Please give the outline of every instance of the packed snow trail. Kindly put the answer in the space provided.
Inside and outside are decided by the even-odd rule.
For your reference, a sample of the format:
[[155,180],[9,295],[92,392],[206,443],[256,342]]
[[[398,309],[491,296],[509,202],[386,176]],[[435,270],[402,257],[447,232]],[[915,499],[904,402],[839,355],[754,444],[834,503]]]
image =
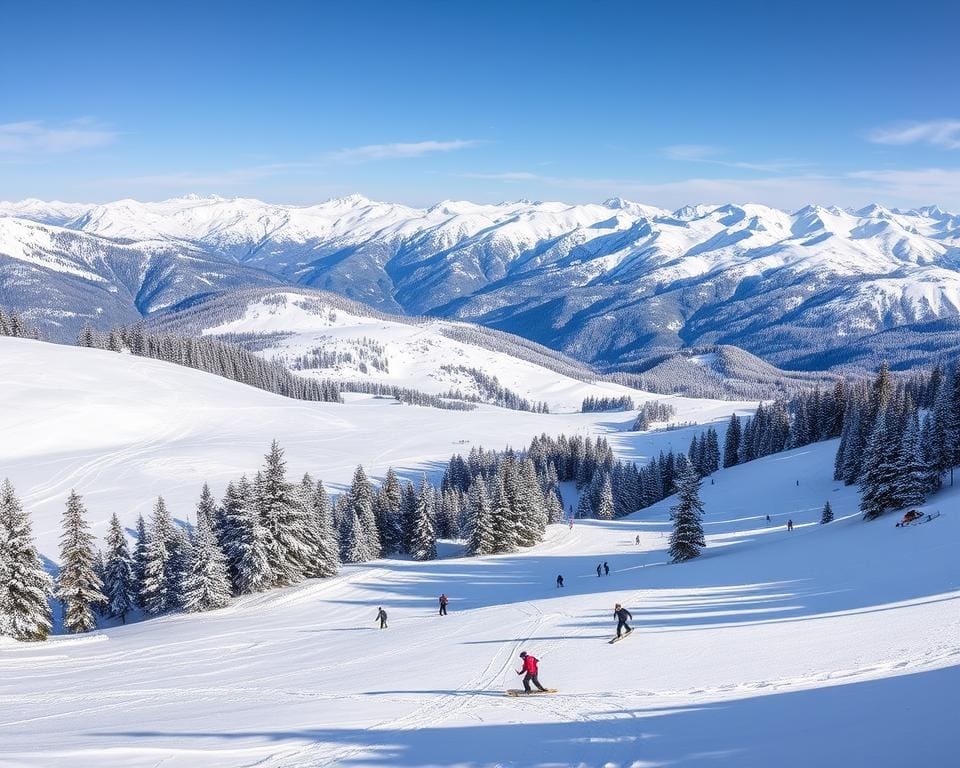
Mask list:
[[[858,519],[856,490],[831,482],[835,441],[784,453],[717,473],[702,489],[708,547],[698,561],[669,566],[666,551],[671,499],[624,520],[550,527],[546,541],[528,552],[482,558],[450,558],[427,563],[387,560],[344,568],[338,577],[237,599],[226,609],[199,615],[176,614],[40,644],[0,643],[0,766],[54,767],[79,765],[193,767],[586,765],[843,766],[949,765],[960,746],[955,722],[960,700],[960,577],[955,560],[960,531],[960,486],[935,496],[923,509],[943,513],[930,524],[901,529],[892,515],[865,525]],[[109,376],[99,381],[88,368],[71,380],[25,366],[2,369],[0,393],[16,393],[18,405],[1,410],[7,442],[3,468],[36,508],[44,542],[55,542],[61,504],[45,503],[63,483],[83,482],[89,509],[105,515],[170,483],[181,496],[180,516],[194,504],[195,475],[212,468],[231,477],[247,458],[255,466],[275,429],[293,439],[320,471],[326,459],[349,468],[396,435],[470,436],[492,446],[525,429],[576,418],[487,412],[475,420],[434,410],[363,405],[309,407],[193,372],[105,353],[97,354]],[[665,446],[686,447],[689,431],[655,435],[611,434],[619,454],[639,457]],[[560,693],[545,697],[507,698],[503,691],[517,687],[520,650],[540,658],[540,681]],[[97,392],[110,380],[128,385],[127,369],[143,363],[151,389]],[[609,646],[618,601],[633,613],[631,641]],[[828,497],[838,518],[827,527],[816,524]],[[375,628],[379,604],[390,613],[389,630]],[[450,596],[449,616],[436,615],[439,593]],[[436,450],[420,456],[415,467],[430,469]],[[88,351],[66,349],[67,367]],[[26,444],[31,422],[47,428]],[[106,458],[131,446],[128,462]],[[597,577],[595,567],[606,560],[611,575]],[[176,410],[162,395],[181,391]],[[238,420],[228,398],[251,417]]]

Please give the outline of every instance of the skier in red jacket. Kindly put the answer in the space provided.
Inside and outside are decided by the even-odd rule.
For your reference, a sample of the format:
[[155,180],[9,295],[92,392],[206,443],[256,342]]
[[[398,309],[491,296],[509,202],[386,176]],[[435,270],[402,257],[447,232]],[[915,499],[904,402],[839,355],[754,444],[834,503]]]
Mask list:
[[523,681],[524,688],[526,693],[532,693],[530,685],[531,681],[541,692],[547,691],[540,683],[538,679],[538,660],[533,656],[528,654],[523,650],[519,655],[523,662],[523,666],[521,670],[516,673],[519,675],[525,675]]

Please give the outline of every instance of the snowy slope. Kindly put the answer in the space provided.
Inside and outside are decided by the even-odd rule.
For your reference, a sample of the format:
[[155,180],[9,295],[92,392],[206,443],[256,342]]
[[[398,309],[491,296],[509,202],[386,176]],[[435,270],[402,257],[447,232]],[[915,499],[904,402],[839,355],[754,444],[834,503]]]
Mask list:
[[[637,405],[657,396],[602,380],[590,368],[546,350],[538,351],[514,338],[493,337],[482,328],[467,323],[386,315],[371,311],[367,306],[323,292],[278,288],[238,293],[160,316],[153,326],[156,330],[220,336],[255,335],[250,348],[267,358],[278,358],[299,373],[343,381],[378,382],[441,395],[452,390],[487,400],[486,393],[467,369],[479,371],[531,402],[546,402],[551,411],[579,411],[584,397],[632,397]],[[342,358],[334,364],[315,368],[295,369],[298,358],[317,353]],[[477,341],[466,341],[478,334],[488,340],[485,346]]]
[[[668,501],[623,521],[552,527],[544,544],[524,554],[420,563],[387,560],[344,569],[338,578],[235,600],[227,609],[198,616],[176,615],[35,645],[0,644],[0,764],[20,766],[317,766],[668,765],[733,767],[843,765],[850,768],[950,764],[960,743],[954,720],[960,700],[960,586],[954,557],[960,533],[959,490],[942,493],[927,505],[945,513],[933,523],[901,531],[889,517],[864,525],[855,514],[856,491],[830,482],[835,443],[824,443],[719,472],[703,489],[709,548],[699,562],[665,565]],[[17,340],[0,340],[3,380],[1,465],[35,511],[45,551],[56,537],[47,522],[71,485],[85,495],[93,517],[118,509],[129,522],[140,497],[165,489],[184,518],[204,476],[216,485],[260,456],[264,441],[276,434],[288,448],[292,471],[308,468],[324,478],[345,479],[355,461],[420,469],[450,450],[453,435],[492,444],[544,429],[607,429],[601,419],[483,411],[472,415],[367,403],[343,406],[295,403],[156,362]],[[521,648],[540,657],[542,681],[561,690],[555,697],[506,699]],[[618,454],[639,459],[669,444],[685,446],[690,434],[612,434]],[[634,614],[635,635],[610,647],[612,603],[623,602]],[[828,497],[840,518],[828,527],[815,524]],[[377,605],[389,609],[390,629],[373,629]],[[449,617],[434,615],[439,592],[452,596]],[[612,575],[598,579],[593,569],[605,559]],[[567,579],[562,593],[553,586],[557,572]],[[789,535],[782,526],[788,516],[799,526]]]
[[[399,405],[395,401],[350,394],[346,404],[304,402],[289,399],[187,368],[125,354],[0,337],[0,477],[9,477],[35,514],[35,527],[44,555],[56,561],[59,520],[64,500],[71,487],[86,497],[97,534],[104,533],[111,513],[118,512],[124,525],[133,525],[138,513],[148,514],[158,493],[165,496],[175,518],[191,519],[200,488],[206,480],[219,495],[229,480],[256,470],[274,437],[287,449],[290,471],[298,477],[307,471],[335,487],[349,482],[358,463],[380,478],[390,465],[409,480],[441,469],[454,452],[468,453],[472,444],[499,449],[509,444],[520,449],[538,434],[612,433],[631,424],[637,412],[581,414],[534,414],[486,406],[467,412]],[[745,412],[756,404],[660,396],[677,407],[676,421],[702,422],[723,419],[735,409]]]
[[[635,363],[651,353],[682,346],[712,343],[736,344],[779,365],[793,367],[805,356],[844,348],[850,339],[894,327],[960,316],[960,217],[933,206],[904,212],[875,205],[854,211],[810,205],[792,214],[757,204],[695,205],[670,212],[615,198],[598,205],[524,201],[491,205],[448,200],[424,210],[351,196],[309,206],[283,206],[255,200],[189,196],[150,204],[129,200],[89,206],[39,202],[0,203],[0,217],[29,219],[58,231],[57,225],[104,249],[118,244],[152,253],[158,248],[199,255],[238,269],[252,282],[266,274],[279,281],[329,290],[390,312],[424,313],[479,322],[529,338],[587,361],[608,364]],[[31,309],[31,296],[9,288],[0,293],[0,303]],[[0,257],[14,257],[24,249],[0,235]]]

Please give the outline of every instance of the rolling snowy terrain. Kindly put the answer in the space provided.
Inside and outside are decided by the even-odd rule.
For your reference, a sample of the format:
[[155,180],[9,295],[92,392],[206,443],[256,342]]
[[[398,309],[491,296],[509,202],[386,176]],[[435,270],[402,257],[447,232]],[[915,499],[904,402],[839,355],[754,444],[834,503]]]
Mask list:
[[[186,197],[151,204],[125,200],[96,206],[40,202],[0,203],[0,274],[7,277],[0,302],[41,324],[49,337],[72,339],[87,320],[106,327],[212,292],[282,283],[327,289],[387,311],[465,319],[515,333],[589,362],[622,366],[640,363],[649,355],[678,347],[718,343],[738,345],[783,367],[870,364],[850,346],[857,338],[907,324],[919,325],[960,315],[960,217],[933,206],[903,212],[872,205],[855,211],[809,206],[791,214],[761,205],[697,205],[670,212],[618,199],[587,205],[519,202],[490,205],[446,201],[425,210],[371,201],[358,195],[304,207],[273,205],[254,200]],[[897,348],[892,340],[876,354]]]
[[[425,563],[389,559],[344,568],[338,577],[234,600],[226,609],[198,615],[177,614],[38,644],[0,643],[0,766],[483,766],[502,765],[887,766],[948,764],[960,745],[955,726],[960,692],[960,576],[956,568],[960,491],[948,488],[925,505],[944,514],[929,524],[898,530],[889,515],[867,525],[859,520],[857,490],[832,481],[835,440],[719,471],[703,488],[708,546],[699,561],[666,565],[670,499],[623,520],[550,527],[545,543],[519,554],[463,559],[449,543],[446,559]],[[162,492],[177,519],[190,520],[204,479],[218,495],[228,479],[255,468],[274,436],[286,449],[292,475],[306,470],[337,487],[360,462],[378,476],[390,465],[407,476],[436,471],[453,451],[524,444],[539,432],[605,434],[619,456],[640,461],[667,447],[684,451],[694,429],[657,433],[621,432],[631,414],[533,414],[488,407],[466,413],[402,406],[361,396],[343,405],[292,401],[185,368],[121,354],[4,338],[0,340],[0,474],[9,476],[32,514],[42,553],[55,561],[58,519],[70,487],[83,494],[97,535],[113,511],[128,525]],[[522,648],[541,658],[541,679],[560,693],[531,699],[507,699]],[[704,422],[721,419],[749,404],[676,399],[677,419]],[[623,602],[634,614],[634,635],[611,647],[613,603]],[[391,613],[389,630],[374,629],[374,613],[381,604]],[[816,524],[828,498],[839,518],[828,526]],[[435,616],[440,591],[451,596],[450,616]],[[609,561],[611,575],[597,578],[594,567]],[[567,580],[562,592],[553,585],[558,572]]]

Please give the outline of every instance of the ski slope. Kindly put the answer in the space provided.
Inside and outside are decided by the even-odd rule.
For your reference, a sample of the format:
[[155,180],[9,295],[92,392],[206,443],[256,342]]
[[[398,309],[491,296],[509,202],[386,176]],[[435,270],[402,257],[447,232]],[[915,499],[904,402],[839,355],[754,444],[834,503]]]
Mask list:
[[[865,525],[856,514],[857,491],[830,481],[835,443],[830,441],[719,472],[703,488],[709,548],[698,562],[668,566],[665,551],[670,500],[623,520],[550,527],[545,543],[521,554],[459,559],[452,543],[436,563],[386,560],[345,568],[337,578],[238,599],[223,610],[200,615],[175,615],[39,644],[0,643],[0,766],[283,766],[688,766],[948,766],[960,745],[955,722],[960,698],[960,574],[956,567],[960,488],[943,492],[926,506],[944,513],[930,524],[898,530],[890,516]],[[488,409],[466,414],[362,402],[342,406],[294,403],[195,372],[117,354],[0,338],[1,470],[11,478],[45,529],[71,482],[84,494],[92,516],[122,508],[129,523],[139,496],[173,488],[176,516],[187,517],[203,477],[217,487],[243,463],[254,466],[274,430],[288,450],[291,468],[345,478],[357,461],[420,470],[450,451],[454,435],[492,445],[525,441],[524,429],[608,431],[611,414],[537,416]],[[620,455],[639,459],[663,447],[686,448],[690,431],[652,434],[614,433],[609,437]],[[541,681],[559,694],[528,699],[507,699],[522,648],[541,659]],[[611,647],[613,603],[624,603],[634,614],[634,635]],[[828,497],[839,519],[828,526],[816,525]],[[388,630],[375,629],[374,615],[381,604],[390,614]],[[450,616],[435,615],[439,592],[450,595]],[[42,530],[42,545],[49,556],[56,534]],[[612,575],[598,578],[594,568],[608,561]]]

